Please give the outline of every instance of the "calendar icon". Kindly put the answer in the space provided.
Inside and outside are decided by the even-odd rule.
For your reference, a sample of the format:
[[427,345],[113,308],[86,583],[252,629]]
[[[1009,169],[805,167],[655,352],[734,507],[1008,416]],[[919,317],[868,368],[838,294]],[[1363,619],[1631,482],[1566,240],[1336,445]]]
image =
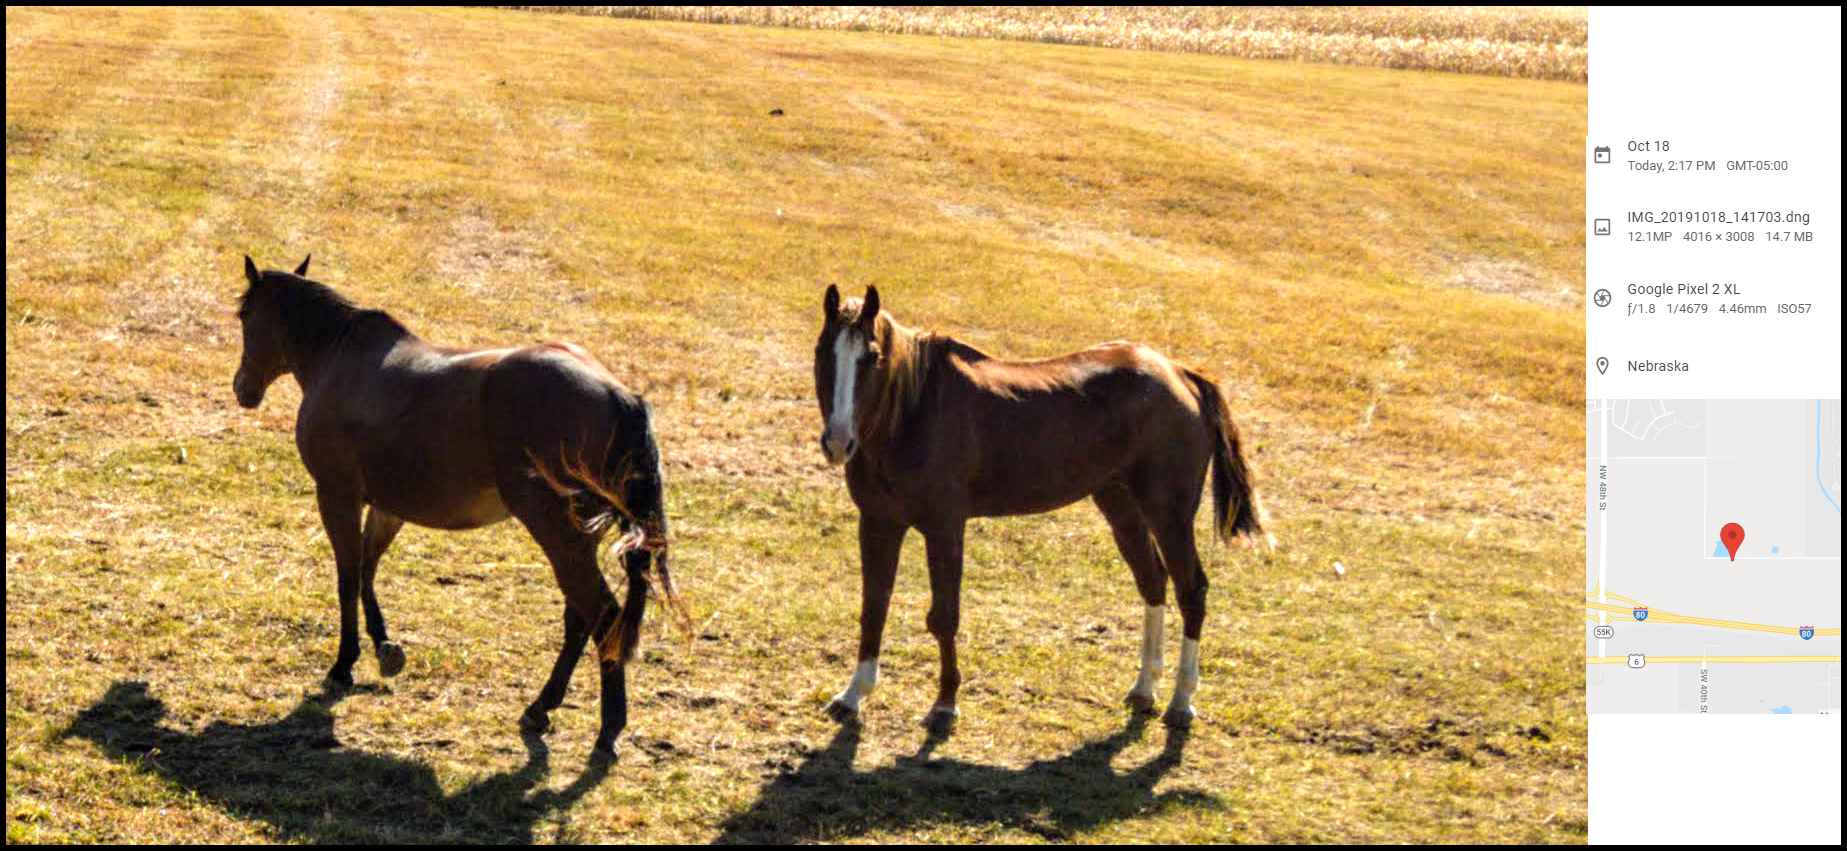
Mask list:
[[1607,146],[1598,146],[1593,148],[1594,163],[1611,163],[1611,149]]

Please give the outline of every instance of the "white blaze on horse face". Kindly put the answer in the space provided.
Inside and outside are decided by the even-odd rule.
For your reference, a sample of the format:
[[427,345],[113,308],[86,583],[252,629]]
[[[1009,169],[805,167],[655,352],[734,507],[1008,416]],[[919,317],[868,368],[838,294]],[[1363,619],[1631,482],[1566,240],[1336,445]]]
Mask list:
[[1162,672],[1162,649],[1164,614],[1164,606],[1146,606],[1140,672],[1131,694],[1148,698],[1151,703]]
[[1192,697],[1200,681],[1198,664],[1199,656],[1199,642],[1195,639],[1188,638],[1183,640],[1180,661],[1176,674],[1176,686],[1170,709],[1179,708],[1185,711],[1191,711]]
[[878,660],[874,658],[861,661],[856,668],[848,687],[834,698],[835,702],[857,712],[862,698],[876,690],[879,674]]
[[856,444],[855,399],[859,360],[867,351],[867,343],[849,326],[841,329],[833,347],[835,360],[833,403],[824,432],[824,447],[830,460],[839,463],[846,461]]

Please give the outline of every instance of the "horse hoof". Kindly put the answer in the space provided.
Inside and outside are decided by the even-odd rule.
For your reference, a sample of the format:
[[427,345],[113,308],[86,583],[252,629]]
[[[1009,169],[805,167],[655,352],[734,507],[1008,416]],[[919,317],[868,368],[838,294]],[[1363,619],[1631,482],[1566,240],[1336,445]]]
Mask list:
[[548,732],[550,728],[549,713],[537,707],[533,706],[528,708],[522,715],[520,719],[520,727],[523,733],[542,734]]
[[930,734],[938,736],[946,736],[953,731],[960,712],[953,706],[936,706],[931,709],[924,719],[923,725]]
[[406,655],[400,646],[394,642],[387,641],[379,644],[376,648],[376,654],[378,662],[380,675],[384,677],[392,677],[401,672],[406,662]]
[[827,715],[835,721],[843,725],[860,723],[860,712],[858,707],[850,705],[838,698],[834,698],[828,705],[826,709]]
[[618,752],[613,741],[608,743],[598,742],[592,750],[589,761],[590,767],[604,767],[616,764],[619,760]]
[[331,694],[344,694],[353,688],[354,682],[350,669],[346,671],[335,670],[329,673],[323,680],[323,688]]
[[1163,721],[1166,726],[1175,729],[1189,729],[1195,718],[1195,711],[1189,706],[1170,706],[1163,716]]
[[1125,703],[1136,714],[1152,714],[1156,712],[1156,702],[1153,696],[1131,691],[1125,699]]

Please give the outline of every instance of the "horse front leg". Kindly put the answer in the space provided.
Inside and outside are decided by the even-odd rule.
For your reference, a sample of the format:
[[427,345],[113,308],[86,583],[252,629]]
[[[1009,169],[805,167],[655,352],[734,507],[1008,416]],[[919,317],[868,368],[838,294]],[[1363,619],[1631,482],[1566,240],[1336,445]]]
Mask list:
[[932,603],[927,618],[928,628],[938,641],[940,659],[939,692],[935,703],[925,718],[924,725],[933,735],[947,735],[953,728],[958,715],[956,699],[961,682],[956,645],[960,613],[959,595],[962,571],[964,522],[958,521],[925,536],[932,597]]
[[856,723],[859,719],[861,699],[877,687],[879,672],[878,659],[903,538],[906,530],[904,526],[872,519],[862,514],[859,525],[859,538],[862,567],[862,601],[857,665],[848,686],[832,699],[828,707],[828,714],[840,723]]
[[373,642],[381,677],[392,677],[400,673],[407,660],[401,647],[390,640],[374,588],[374,580],[379,560],[403,525],[403,520],[374,506],[366,511],[363,532],[364,557],[360,571],[361,588],[360,592],[368,633]]
[[358,607],[364,546],[361,524],[361,501],[346,489],[317,482],[317,502],[323,524],[335,555],[341,623],[340,644],[336,660],[326,679],[329,686],[338,690],[349,689],[353,685],[352,668],[360,653],[358,641]]

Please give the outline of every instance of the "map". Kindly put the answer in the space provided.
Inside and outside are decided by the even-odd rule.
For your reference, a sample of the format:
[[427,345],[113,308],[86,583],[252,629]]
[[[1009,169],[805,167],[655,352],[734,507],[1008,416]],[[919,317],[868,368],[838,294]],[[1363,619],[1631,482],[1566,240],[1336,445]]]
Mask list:
[[1809,714],[1837,712],[1840,703],[1841,477],[1840,400],[1591,400],[1587,407],[1587,574],[1585,605],[1588,707],[1591,713],[1712,713]]

